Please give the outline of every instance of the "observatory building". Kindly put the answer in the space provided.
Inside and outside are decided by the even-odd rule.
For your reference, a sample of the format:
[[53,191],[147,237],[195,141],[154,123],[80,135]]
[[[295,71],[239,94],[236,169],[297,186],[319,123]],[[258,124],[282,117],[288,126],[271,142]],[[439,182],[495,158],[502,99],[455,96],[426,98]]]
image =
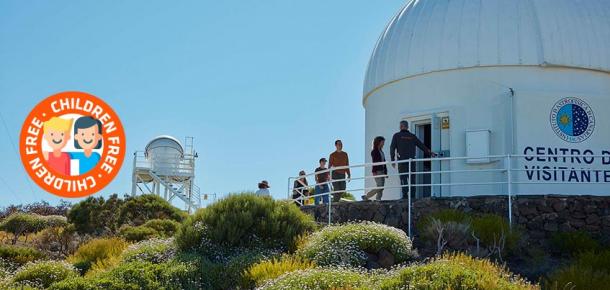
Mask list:
[[[610,194],[610,0],[496,0],[474,1],[420,0],[408,2],[387,25],[374,48],[365,76],[362,102],[366,113],[366,161],[370,162],[370,142],[379,134],[387,139],[385,151],[389,160],[389,141],[401,120],[409,121],[410,130],[435,152],[441,153],[439,161],[417,162],[417,172],[431,172],[417,175],[417,196],[463,196],[507,193],[509,183],[514,194]],[[399,198],[398,178],[389,178],[383,199]],[[367,186],[375,186],[370,178]],[[397,173],[390,167],[390,174]]]
[[199,187],[194,183],[195,173],[195,160],[198,156],[194,150],[192,137],[185,137],[185,147],[176,138],[166,135],[161,135],[150,141],[146,146],[144,151],[138,151],[134,153],[133,169],[132,176],[132,195],[140,194],[155,194],[161,196],[166,200],[172,202],[176,197],[184,203],[186,208],[189,212],[201,206],[201,196]]

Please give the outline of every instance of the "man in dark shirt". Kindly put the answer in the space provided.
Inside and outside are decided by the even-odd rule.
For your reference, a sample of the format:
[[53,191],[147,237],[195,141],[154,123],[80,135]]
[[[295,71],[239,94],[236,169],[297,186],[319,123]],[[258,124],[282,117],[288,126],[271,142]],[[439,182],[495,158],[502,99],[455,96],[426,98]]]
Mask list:
[[[320,202],[324,203],[328,203],[329,199],[328,195],[323,195],[319,196],[317,195],[330,192],[330,187],[328,183],[330,177],[326,167],[327,159],[322,157],[319,161],[320,166],[315,169],[316,174],[315,175],[316,184],[315,188],[315,192],[314,201],[317,206]],[[327,172],[317,173],[322,171],[326,171]]]
[[[391,142],[390,151],[392,161],[398,160],[400,161],[415,158],[416,152],[416,147],[419,147],[424,153],[433,157],[437,155],[427,147],[413,134],[408,129],[408,122],[404,120],[400,122],[400,131],[394,134]],[[411,187],[412,185],[411,198],[415,197],[416,188],[412,186],[415,185],[415,162],[411,162],[411,177],[409,174],[408,162],[398,163],[398,170],[400,175],[400,179],[402,187],[402,198],[407,199],[409,192],[409,187],[407,186],[409,182],[409,178],[411,178]],[[392,167],[396,168],[396,163],[392,163]]]

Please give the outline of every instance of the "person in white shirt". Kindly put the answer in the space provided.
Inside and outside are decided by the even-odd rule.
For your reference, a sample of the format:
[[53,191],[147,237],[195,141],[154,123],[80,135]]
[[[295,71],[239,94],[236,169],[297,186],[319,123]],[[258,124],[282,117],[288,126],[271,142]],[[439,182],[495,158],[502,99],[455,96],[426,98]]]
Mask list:
[[264,180],[258,184],[258,188],[260,188],[254,193],[258,196],[269,196],[271,195],[269,189],[270,187],[268,181]]

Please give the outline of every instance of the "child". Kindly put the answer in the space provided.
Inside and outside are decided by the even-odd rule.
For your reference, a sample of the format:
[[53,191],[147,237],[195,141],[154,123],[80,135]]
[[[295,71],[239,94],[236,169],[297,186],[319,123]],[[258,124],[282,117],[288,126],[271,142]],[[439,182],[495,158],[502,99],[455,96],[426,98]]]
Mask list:
[[93,149],[100,149],[102,144],[102,122],[90,116],[84,116],[77,119],[74,125],[74,147],[77,149],[83,149],[83,152],[75,152],[70,154],[73,159],[79,160],[79,175],[85,174],[96,166],[100,159],[99,153],[93,151]]
[[70,176],[70,154],[61,151],[67,144],[70,139],[70,131],[72,124],[72,119],[64,119],[57,117],[53,117],[43,123],[43,137],[51,148],[53,152],[43,152],[43,156],[50,168],[57,174],[68,176]]

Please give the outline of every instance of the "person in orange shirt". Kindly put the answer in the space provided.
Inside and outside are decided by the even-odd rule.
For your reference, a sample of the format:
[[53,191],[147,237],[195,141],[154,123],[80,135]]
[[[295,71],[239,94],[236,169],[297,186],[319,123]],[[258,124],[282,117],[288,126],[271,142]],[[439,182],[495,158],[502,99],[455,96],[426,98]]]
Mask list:
[[[349,167],[345,168],[341,168],[332,170],[332,175],[331,177],[333,181],[332,183],[333,187],[333,202],[338,202],[346,189],[346,181],[351,178],[351,173]],[[342,167],[349,166],[349,161],[348,154],[343,151],[343,145],[341,140],[336,140],[335,143],[336,151],[330,154],[329,159],[329,168]]]
[[57,117],[53,117],[43,123],[43,138],[52,150],[51,152],[43,152],[43,156],[47,163],[54,173],[66,176],[70,176],[70,155],[62,150],[71,138],[70,133],[73,121],[70,119],[64,119]]

